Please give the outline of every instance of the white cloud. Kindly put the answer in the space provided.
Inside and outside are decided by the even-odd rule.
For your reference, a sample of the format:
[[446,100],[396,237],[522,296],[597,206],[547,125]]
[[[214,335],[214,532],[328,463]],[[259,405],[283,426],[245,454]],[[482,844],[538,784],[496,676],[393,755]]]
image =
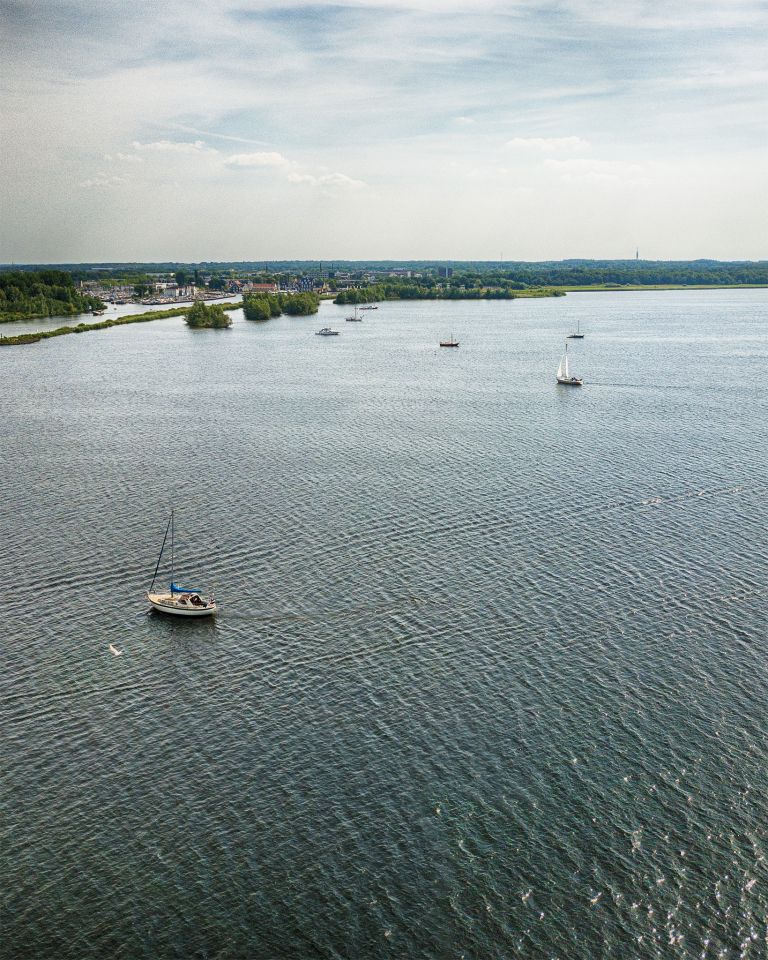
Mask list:
[[505,146],[507,149],[525,152],[546,153],[567,153],[582,152],[590,149],[591,145],[588,140],[575,136],[565,137],[516,137],[506,142]]
[[125,178],[117,176],[110,176],[100,173],[93,177],[80,182],[79,186],[85,189],[108,189],[122,186],[128,182]]
[[651,181],[644,166],[639,164],[620,161],[613,161],[579,158],[572,158],[563,160],[547,159],[544,162],[545,167],[560,175],[565,181],[591,181],[630,185],[648,185]]
[[474,121],[472,118],[464,116],[457,116],[453,118],[456,123],[463,125],[470,125],[474,123]]
[[143,158],[137,154],[127,154],[119,151],[114,154],[105,154],[103,159],[108,162],[140,163],[144,162]]
[[214,148],[208,147],[202,140],[197,140],[193,142],[171,141],[165,139],[153,142],[145,143],[137,141],[133,141],[132,145],[135,150],[140,151],[149,151],[182,154],[195,154],[205,151],[216,152]]
[[275,168],[288,167],[294,164],[281,154],[273,151],[274,152],[257,152],[245,154],[237,154],[227,157],[224,162],[226,166],[241,167],[270,167]]
[[288,177],[289,182],[297,184],[306,184],[315,187],[350,190],[357,190],[366,188],[367,184],[362,180],[354,179],[344,174],[337,172],[318,176],[304,173],[291,173]]

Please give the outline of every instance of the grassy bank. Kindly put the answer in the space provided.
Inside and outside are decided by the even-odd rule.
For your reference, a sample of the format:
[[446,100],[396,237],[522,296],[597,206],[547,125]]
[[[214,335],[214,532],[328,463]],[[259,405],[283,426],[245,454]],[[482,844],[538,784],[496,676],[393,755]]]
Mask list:
[[334,300],[336,304],[349,305],[390,301],[427,300],[455,301],[500,300],[512,300],[520,298],[557,297],[566,295],[564,289],[554,287],[532,286],[519,289],[510,287],[474,286],[467,287],[431,285],[407,283],[384,283],[370,286],[346,289],[337,294]]
[[[162,311],[154,311],[115,318],[93,323],[81,323],[75,326],[64,326],[45,331],[40,331],[8,337],[0,337],[0,346],[9,346],[35,343],[45,339],[73,334],[78,334],[95,330],[100,330],[123,325],[148,322],[155,320],[187,315],[190,310],[191,306],[185,306]],[[242,303],[223,304],[224,310],[232,310],[241,309]]]
[[562,286],[555,288],[563,292],[600,292],[604,291],[611,292],[653,290],[691,290],[696,289],[700,290],[729,289],[763,289],[768,288],[768,284],[639,284],[592,284],[594,285]]

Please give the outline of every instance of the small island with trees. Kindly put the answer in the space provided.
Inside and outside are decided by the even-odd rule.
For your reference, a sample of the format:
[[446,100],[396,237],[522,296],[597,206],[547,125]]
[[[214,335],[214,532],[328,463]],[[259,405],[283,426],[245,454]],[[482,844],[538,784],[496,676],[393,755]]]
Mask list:
[[253,321],[266,321],[273,317],[277,317],[284,313],[290,316],[306,316],[318,313],[320,298],[317,294],[309,292],[294,294],[243,294],[243,309],[246,319]]
[[196,300],[186,314],[186,323],[190,328],[199,329],[204,328],[225,329],[231,327],[233,321],[221,304],[207,304],[201,300]]

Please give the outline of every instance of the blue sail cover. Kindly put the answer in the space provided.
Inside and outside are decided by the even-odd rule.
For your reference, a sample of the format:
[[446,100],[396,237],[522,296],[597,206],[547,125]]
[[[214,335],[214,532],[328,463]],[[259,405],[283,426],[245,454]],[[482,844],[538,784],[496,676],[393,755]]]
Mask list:
[[181,587],[171,582],[170,587],[171,593],[195,593],[199,594],[200,592],[197,588],[189,588]]

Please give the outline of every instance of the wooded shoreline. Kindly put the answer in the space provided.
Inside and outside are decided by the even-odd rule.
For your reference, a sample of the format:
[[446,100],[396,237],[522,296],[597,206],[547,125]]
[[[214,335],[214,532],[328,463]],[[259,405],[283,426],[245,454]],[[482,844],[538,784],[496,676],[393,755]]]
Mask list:
[[[75,326],[63,326],[50,330],[39,331],[8,337],[0,337],[0,346],[9,346],[31,344],[50,338],[81,333],[135,323],[139,323],[187,315],[192,307],[186,306],[163,311],[153,311],[114,318],[94,323],[81,323]],[[223,309],[229,310],[241,309],[242,303],[238,302],[231,304],[223,304]]]

